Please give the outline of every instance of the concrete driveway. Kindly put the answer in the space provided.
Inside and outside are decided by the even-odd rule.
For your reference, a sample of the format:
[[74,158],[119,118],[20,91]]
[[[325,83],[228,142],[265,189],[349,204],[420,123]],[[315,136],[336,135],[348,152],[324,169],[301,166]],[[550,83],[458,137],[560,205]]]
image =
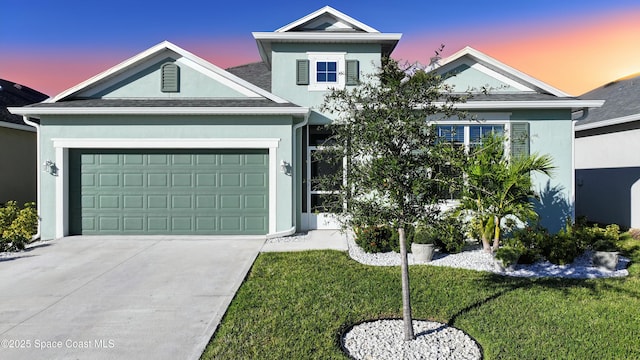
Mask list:
[[28,251],[16,254],[4,254],[0,258],[0,359],[198,359],[264,243],[263,239],[224,239],[152,237],[85,237],[79,236],[39,243]]

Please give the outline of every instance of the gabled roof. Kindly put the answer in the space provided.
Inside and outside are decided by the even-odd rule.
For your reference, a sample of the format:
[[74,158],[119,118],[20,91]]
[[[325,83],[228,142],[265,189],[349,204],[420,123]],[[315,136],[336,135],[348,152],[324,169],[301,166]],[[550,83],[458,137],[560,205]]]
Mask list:
[[48,98],[48,96],[40,92],[25,86],[5,80],[0,79],[0,126],[23,129],[33,129],[25,125],[21,116],[11,114],[6,108],[16,106],[22,106],[40,102]]
[[276,30],[275,32],[282,33],[296,31],[344,31],[374,33],[379,33],[379,31],[341,12],[329,6],[326,6],[295,21]]
[[48,103],[53,103],[81,98],[86,98],[88,93],[97,92],[138,71],[145,66],[163,57],[170,56],[177,58],[183,58],[198,66],[203,70],[223,81],[229,86],[249,97],[256,98],[265,98],[278,103],[286,103],[287,101],[218,67],[203,59],[167,41],[164,41],[83,82],[46,101]]
[[326,6],[272,32],[253,32],[252,34],[257,43],[258,49],[261,57],[268,67],[271,68],[271,52],[273,43],[350,43],[359,44],[372,43],[381,45],[383,55],[390,55],[403,34],[396,33],[383,33],[329,6]]
[[[11,107],[7,109],[12,113],[38,118],[42,115],[87,115],[132,114],[137,115],[148,114],[168,115],[172,114],[207,115],[235,114],[252,115],[280,115],[307,116],[309,109],[289,102],[260,87],[216,66],[169,42],[165,41],[79,84],[44,102],[23,107]],[[213,97],[183,98],[179,97],[167,98],[155,98],[151,97],[139,98],[103,98],[99,95],[92,96],[145,69],[159,60],[166,59],[167,55],[184,64],[188,64],[198,71],[235,90],[244,96],[235,98]]]
[[581,99],[604,99],[605,103],[601,108],[590,110],[586,117],[576,123],[576,131],[584,130],[627,123],[635,121],[640,121],[640,72],[611,82],[590,91],[580,96]]
[[463,58],[467,57],[480,64],[521,85],[532,89],[540,93],[545,93],[553,95],[557,97],[571,97],[570,95],[554,87],[513,68],[491,57],[469,46],[468,46],[444,59],[440,60],[436,63],[436,69],[451,68],[454,63],[460,62]]

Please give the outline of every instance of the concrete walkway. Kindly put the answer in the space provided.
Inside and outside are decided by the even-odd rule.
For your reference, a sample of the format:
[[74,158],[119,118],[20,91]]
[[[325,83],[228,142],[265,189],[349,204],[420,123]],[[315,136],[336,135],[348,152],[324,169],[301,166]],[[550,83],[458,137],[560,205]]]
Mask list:
[[25,252],[0,255],[0,359],[198,359],[264,243],[264,239],[193,239],[110,237],[71,237],[39,244]]
[[267,240],[260,252],[288,252],[295,251],[318,250],[330,249],[344,251],[348,251],[347,239],[346,235],[337,230],[313,230],[305,234],[293,236],[281,239]]

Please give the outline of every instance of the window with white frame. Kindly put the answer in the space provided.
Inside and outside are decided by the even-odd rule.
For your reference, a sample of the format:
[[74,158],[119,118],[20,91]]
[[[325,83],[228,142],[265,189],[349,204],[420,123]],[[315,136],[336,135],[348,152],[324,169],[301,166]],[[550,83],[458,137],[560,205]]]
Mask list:
[[309,90],[318,91],[323,91],[333,88],[342,89],[345,85],[345,53],[308,53],[309,67]]
[[[529,124],[525,122],[502,122],[500,123],[470,123],[466,124],[454,123],[438,123],[436,126],[436,135],[445,141],[447,141],[462,147],[467,151],[471,151],[482,144],[482,139],[491,134],[504,137],[505,141],[504,145],[507,156],[529,156]],[[459,191],[446,188],[439,189],[441,199],[455,199],[459,197]],[[441,171],[454,172],[453,175],[465,176],[461,173],[456,174],[454,169],[438,169]]]

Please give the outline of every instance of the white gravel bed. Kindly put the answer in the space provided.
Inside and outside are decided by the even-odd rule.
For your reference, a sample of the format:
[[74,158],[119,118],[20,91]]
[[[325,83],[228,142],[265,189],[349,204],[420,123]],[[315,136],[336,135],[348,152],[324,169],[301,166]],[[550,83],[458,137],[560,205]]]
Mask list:
[[307,233],[295,233],[295,234],[288,236],[272,238],[266,240],[267,245],[268,244],[283,244],[295,242],[302,242],[310,239],[310,235]]
[[481,351],[477,343],[470,337],[460,330],[437,322],[413,320],[413,325],[415,341],[404,341],[403,320],[379,320],[359,324],[350,329],[343,337],[343,346],[353,359],[401,359],[405,360],[422,359],[482,359]]
[[[558,277],[579,279],[594,278],[623,277],[628,275],[627,267],[630,260],[621,256],[616,270],[612,271],[601,268],[593,267],[591,261],[592,252],[586,252],[571,264],[565,265],[557,265],[544,261],[529,265],[516,265],[514,270],[510,271],[504,270],[497,265],[493,256],[478,248],[473,250],[467,250],[457,254],[448,254],[440,252],[436,252],[432,261],[425,264],[433,266],[444,266],[490,272],[507,276],[524,277]],[[382,253],[366,253],[357,245],[351,236],[348,237],[349,254],[353,259],[363,264],[378,266],[400,266],[400,254],[394,252]],[[409,264],[416,264],[411,253],[407,255]]]

